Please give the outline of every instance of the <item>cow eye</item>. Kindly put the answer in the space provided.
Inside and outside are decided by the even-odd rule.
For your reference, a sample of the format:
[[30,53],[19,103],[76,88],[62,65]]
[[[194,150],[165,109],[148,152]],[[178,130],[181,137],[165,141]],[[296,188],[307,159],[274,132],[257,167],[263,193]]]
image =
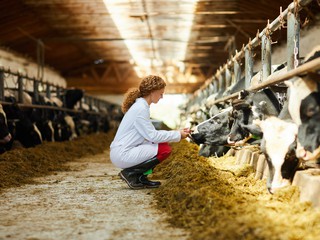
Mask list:
[[238,115],[238,111],[234,111],[233,116],[236,118]]
[[314,130],[313,128],[308,127],[306,133],[307,131],[307,135],[309,135],[313,134]]

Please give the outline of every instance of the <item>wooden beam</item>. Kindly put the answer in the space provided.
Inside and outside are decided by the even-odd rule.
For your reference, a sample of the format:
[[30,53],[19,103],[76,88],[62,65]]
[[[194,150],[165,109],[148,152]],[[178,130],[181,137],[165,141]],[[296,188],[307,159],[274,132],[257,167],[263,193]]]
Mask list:
[[112,64],[113,69],[115,73],[117,80],[119,83],[122,82],[122,79],[119,71],[118,70],[117,66],[114,64]]
[[243,30],[240,26],[236,24],[232,21],[231,20],[227,20],[228,23],[235,28],[244,36],[249,39],[251,37],[250,34],[249,34]]
[[108,65],[108,66],[104,72],[100,79],[102,83],[103,82],[107,82],[109,73],[110,73],[112,69],[112,65]]

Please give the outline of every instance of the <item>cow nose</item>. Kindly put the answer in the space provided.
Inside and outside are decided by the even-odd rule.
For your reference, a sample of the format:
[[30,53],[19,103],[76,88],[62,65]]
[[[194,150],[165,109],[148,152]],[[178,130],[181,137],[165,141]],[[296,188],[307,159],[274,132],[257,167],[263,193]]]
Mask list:
[[10,133],[2,139],[1,138],[0,143],[4,144],[9,142],[12,138],[11,134]]
[[199,133],[197,125],[195,128],[194,126],[191,130],[191,135],[194,134],[195,134]]
[[307,153],[304,148],[300,148],[298,149],[297,147],[296,152],[297,159],[298,158],[305,158],[307,154]]
[[5,138],[7,141],[8,142],[12,139],[12,135],[9,133]]
[[227,143],[230,145],[234,145],[236,143],[234,142],[236,141],[232,140],[232,136],[230,134],[227,139]]

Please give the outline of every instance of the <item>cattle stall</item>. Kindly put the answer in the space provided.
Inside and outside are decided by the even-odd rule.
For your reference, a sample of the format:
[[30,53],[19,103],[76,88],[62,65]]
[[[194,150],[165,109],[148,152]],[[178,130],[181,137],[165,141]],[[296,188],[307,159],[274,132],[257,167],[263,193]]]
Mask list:
[[14,72],[9,69],[0,68],[0,93],[1,115],[4,119],[1,123],[1,149],[1,153],[11,150],[16,143],[22,144],[23,147],[34,147],[44,142],[54,142],[69,141],[81,136],[102,132],[106,133],[111,129],[116,128],[122,117],[120,106],[85,94],[84,90],[73,88],[66,88],[57,84],[41,81],[41,79],[30,78],[28,75]]
[[[184,108],[186,113],[184,117],[186,124],[194,129],[194,133],[190,136],[193,141],[201,146],[199,154],[206,157],[213,156],[222,156],[226,154],[231,154],[235,156],[238,164],[250,164],[255,170],[257,179],[266,179],[268,191],[273,194],[280,189],[291,184],[299,186],[301,194],[300,199],[304,201],[311,201],[315,207],[319,207],[320,165],[320,133],[319,124],[320,116],[319,105],[320,87],[319,83],[320,75],[320,45],[316,46],[311,52],[302,58],[299,54],[301,50],[300,43],[300,28],[308,22],[301,23],[300,16],[303,9],[313,2],[309,0],[293,1],[285,10],[280,9],[280,15],[271,22],[268,19],[266,27],[261,31],[258,30],[256,36],[234,53],[200,89],[196,91]],[[287,37],[286,44],[286,61],[280,64],[272,65],[272,47],[277,44],[272,38],[277,32],[286,31]],[[258,51],[261,57],[260,62],[254,58]],[[256,146],[259,150],[252,150],[252,146]]]

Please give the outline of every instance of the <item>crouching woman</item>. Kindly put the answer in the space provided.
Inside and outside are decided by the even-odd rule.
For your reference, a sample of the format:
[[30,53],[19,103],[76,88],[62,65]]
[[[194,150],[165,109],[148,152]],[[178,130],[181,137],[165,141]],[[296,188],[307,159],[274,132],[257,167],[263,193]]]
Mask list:
[[189,129],[175,130],[168,131],[164,130],[156,130],[150,119],[150,110],[149,108],[152,103],[156,104],[163,96],[166,84],[164,80],[157,76],[150,75],[142,79],[139,88],[130,89],[126,94],[122,105],[122,109],[124,116],[119,126],[114,139],[110,146],[110,158],[113,164],[117,167],[123,169],[119,174],[122,179],[126,182],[131,189],[154,188],[159,187],[161,183],[157,181],[150,181],[147,177],[148,174],[152,173],[152,169],[158,164],[170,156],[171,148],[167,142],[177,142],[187,137],[189,133]]

